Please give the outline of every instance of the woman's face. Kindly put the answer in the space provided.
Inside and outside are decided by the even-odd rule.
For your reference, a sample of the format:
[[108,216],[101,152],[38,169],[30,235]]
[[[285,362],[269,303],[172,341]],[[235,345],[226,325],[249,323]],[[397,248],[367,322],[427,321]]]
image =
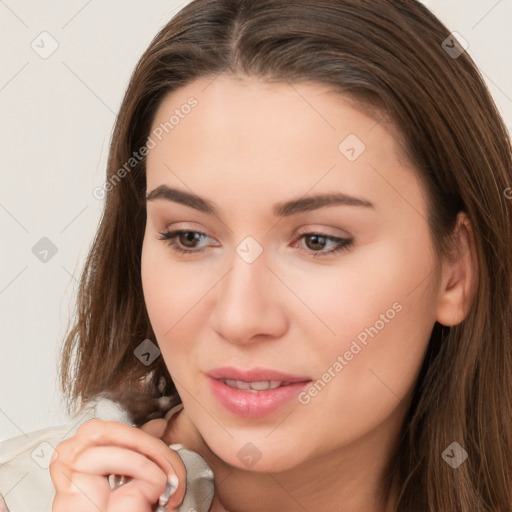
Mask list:
[[[316,84],[266,84],[253,80],[239,81],[222,75],[210,83],[200,80],[171,93],[160,106],[153,124],[147,166],[147,222],[142,253],[142,277],[146,305],[160,350],[180,395],[187,415],[210,449],[230,465],[262,471],[286,470],[315,457],[344,449],[364,439],[389,439],[402,419],[436,319],[439,278],[428,229],[425,198],[413,168],[399,157],[399,145],[389,128],[349,106],[345,99]],[[184,231],[169,240],[161,240],[164,232]],[[180,253],[179,248],[194,252]]]

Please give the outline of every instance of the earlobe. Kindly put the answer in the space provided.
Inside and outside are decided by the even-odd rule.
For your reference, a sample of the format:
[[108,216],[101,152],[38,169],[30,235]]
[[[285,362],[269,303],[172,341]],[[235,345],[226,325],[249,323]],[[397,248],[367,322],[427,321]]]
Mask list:
[[474,293],[477,277],[477,260],[473,232],[469,219],[464,212],[459,212],[453,236],[455,247],[453,255],[444,258],[442,262],[442,276],[438,302],[436,320],[441,324],[447,326],[453,326],[462,322],[468,313]]

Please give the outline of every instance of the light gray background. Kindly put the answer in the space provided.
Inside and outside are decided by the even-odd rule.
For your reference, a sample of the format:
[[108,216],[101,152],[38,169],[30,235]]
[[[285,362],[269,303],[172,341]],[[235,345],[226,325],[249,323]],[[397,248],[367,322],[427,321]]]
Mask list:
[[[130,75],[138,59],[156,33],[188,1],[166,0],[108,0],[39,1],[33,0],[0,0],[0,129],[1,153],[0,218],[1,234],[0,287],[0,440],[67,421],[67,417],[57,382],[57,364],[60,348],[73,310],[78,278],[101,215],[102,202],[92,195],[93,188],[103,185],[108,145],[114,121]],[[468,51],[479,67],[510,130],[512,123],[512,0],[432,0],[425,3],[454,31],[458,32],[469,44]],[[50,239],[57,248],[56,254],[43,263],[32,252],[33,246],[43,237]],[[59,47],[45,60],[31,46],[41,53],[52,48],[53,39]]]

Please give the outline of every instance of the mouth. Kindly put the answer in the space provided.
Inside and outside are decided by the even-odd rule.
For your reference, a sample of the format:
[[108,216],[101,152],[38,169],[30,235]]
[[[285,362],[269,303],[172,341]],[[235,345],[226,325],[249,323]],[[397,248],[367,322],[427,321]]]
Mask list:
[[311,378],[286,374],[278,371],[258,368],[247,370],[242,370],[230,367],[214,369],[208,373],[210,388],[213,395],[224,408],[235,415],[251,418],[256,418],[268,415],[280,408],[298,395],[311,380]]
[[215,379],[220,379],[233,381],[250,383],[273,382],[277,382],[287,384],[310,381],[310,377],[294,375],[275,370],[258,367],[244,370],[233,367],[222,367],[213,369],[208,372],[209,376]]
[[260,381],[248,382],[240,380],[224,379],[218,379],[222,382],[228,386],[235,389],[252,392],[256,392],[265,391],[271,389],[275,389],[284,386],[291,385],[291,382],[277,381]]

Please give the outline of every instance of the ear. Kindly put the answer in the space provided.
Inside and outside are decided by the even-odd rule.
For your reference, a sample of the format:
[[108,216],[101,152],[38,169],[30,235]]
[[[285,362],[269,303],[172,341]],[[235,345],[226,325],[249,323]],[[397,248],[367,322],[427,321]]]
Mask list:
[[447,326],[453,326],[462,322],[465,318],[470,307],[477,279],[477,258],[472,227],[467,216],[464,212],[459,212],[453,234],[454,249],[452,254],[442,259],[441,285],[440,283],[436,320],[441,324]]

